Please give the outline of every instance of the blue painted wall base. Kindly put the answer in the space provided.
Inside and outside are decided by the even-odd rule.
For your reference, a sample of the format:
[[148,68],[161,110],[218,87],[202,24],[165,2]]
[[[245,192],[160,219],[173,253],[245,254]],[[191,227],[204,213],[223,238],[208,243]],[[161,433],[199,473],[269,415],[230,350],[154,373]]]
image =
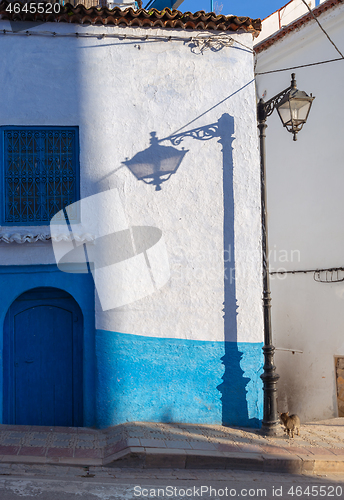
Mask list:
[[[91,275],[62,273],[55,265],[39,266],[0,266],[0,324],[2,329],[4,319],[9,307],[20,294],[36,287],[55,287],[66,291],[74,297],[83,312],[84,320],[84,425],[103,428],[129,421],[180,422],[258,427],[262,419],[263,395],[261,377],[263,362],[262,343],[213,342],[149,337],[101,330],[94,330],[94,287]],[[0,356],[0,416],[2,412],[3,368]],[[0,334],[0,348],[2,352],[3,338]]]
[[103,428],[129,421],[174,422],[233,425],[256,427],[260,426],[263,404],[262,385],[260,377],[263,364],[262,343],[244,343],[199,341],[148,337],[101,330],[96,330],[97,383],[97,426]]

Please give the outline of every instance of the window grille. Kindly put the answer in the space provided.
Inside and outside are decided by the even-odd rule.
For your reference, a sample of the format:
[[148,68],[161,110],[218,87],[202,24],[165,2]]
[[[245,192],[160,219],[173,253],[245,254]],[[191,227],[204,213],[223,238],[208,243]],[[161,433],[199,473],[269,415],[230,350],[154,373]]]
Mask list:
[[[2,220],[3,225],[48,225],[51,219],[57,212],[78,200],[79,191],[78,174],[78,128],[66,127],[3,127],[3,151],[4,165],[3,186],[4,200]],[[76,219],[77,214],[69,214],[71,220]]]

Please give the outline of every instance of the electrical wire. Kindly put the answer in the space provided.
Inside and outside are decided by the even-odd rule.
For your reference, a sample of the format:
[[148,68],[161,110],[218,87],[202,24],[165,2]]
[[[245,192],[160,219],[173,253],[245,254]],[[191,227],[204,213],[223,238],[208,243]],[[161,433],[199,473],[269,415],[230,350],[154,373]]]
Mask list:
[[231,47],[235,43],[239,44],[250,52],[254,54],[254,50],[241,42],[235,40],[227,34],[221,33],[216,35],[212,35],[206,38],[203,36],[199,37],[199,36],[193,38],[193,41],[197,47],[199,51],[199,53],[203,53],[205,50],[210,49],[214,51],[220,50],[224,47]]
[[274,275],[281,274],[281,275],[286,274],[296,274],[300,273],[301,274],[325,272],[331,272],[344,271],[344,267],[337,267],[335,268],[318,269],[298,270],[294,270],[290,271],[286,270],[280,271],[273,271],[269,272],[270,275]]
[[198,35],[194,37],[189,37],[172,35],[160,36],[159,35],[153,36],[144,34],[140,35],[132,35],[117,33],[92,33],[84,32],[60,33],[49,31],[12,31],[4,29],[0,31],[0,35],[38,36],[57,37],[88,38],[95,38],[99,39],[112,38],[116,38],[120,40],[141,40],[142,42],[147,41],[175,41],[192,42],[199,46],[201,52],[207,49],[212,49],[219,50],[219,47],[231,47],[234,43],[244,47],[251,52],[254,52],[252,48],[242,43],[225,33],[221,33],[214,35]]
[[314,63],[310,63],[286,68],[273,70],[262,72],[255,73],[256,77],[257,76],[274,73],[286,71],[290,71],[290,70],[302,68],[319,65],[325,64],[333,62],[342,61],[344,60],[341,56],[340,58],[337,58],[329,60],[322,61]]
[[[299,270],[295,270],[289,271],[285,270],[281,271],[273,271],[268,273],[271,275],[276,275],[297,274],[308,274],[312,273],[314,281],[321,283],[336,283],[344,281],[344,276],[339,274],[340,270],[343,273],[344,269],[343,267],[339,267],[335,268],[319,269]],[[325,273],[325,277],[322,277],[324,274]]]
[[[156,41],[184,41],[194,42],[201,52],[207,49],[219,50],[219,46],[224,47],[232,46],[233,42],[244,47],[251,52],[255,52],[250,47],[233,38],[225,33],[221,33],[214,35],[199,35],[195,37],[185,37],[173,35],[167,36],[131,35],[115,33],[83,33],[79,32],[69,33],[58,33],[50,31],[22,31],[14,32],[6,29],[0,31],[0,35],[6,35],[60,37],[87,38],[95,38],[99,39],[110,38],[116,38],[120,40],[127,40]],[[341,56],[341,57],[328,60],[311,63],[261,72],[255,72],[255,76],[263,75],[286,71],[330,63],[344,60],[344,57],[317,20],[312,11],[310,10],[317,23]]]

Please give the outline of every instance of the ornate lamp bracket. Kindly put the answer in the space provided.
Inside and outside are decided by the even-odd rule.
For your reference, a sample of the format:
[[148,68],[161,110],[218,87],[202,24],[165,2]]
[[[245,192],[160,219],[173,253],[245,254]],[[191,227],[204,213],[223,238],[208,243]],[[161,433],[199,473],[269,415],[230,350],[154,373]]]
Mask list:
[[[268,116],[272,114],[274,110],[282,100],[285,96],[291,89],[296,88],[296,84],[295,80],[292,80],[292,83],[290,86],[266,102],[261,98],[258,104],[258,121],[261,122],[266,120]],[[293,85],[293,82],[295,82],[295,85]]]
[[178,145],[187,137],[191,137],[195,139],[204,141],[212,139],[220,135],[218,131],[219,127],[217,123],[214,123],[207,126],[194,129],[181,133],[172,135],[168,137],[159,140],[159,143],[163,141],[168,140],[174,145]]

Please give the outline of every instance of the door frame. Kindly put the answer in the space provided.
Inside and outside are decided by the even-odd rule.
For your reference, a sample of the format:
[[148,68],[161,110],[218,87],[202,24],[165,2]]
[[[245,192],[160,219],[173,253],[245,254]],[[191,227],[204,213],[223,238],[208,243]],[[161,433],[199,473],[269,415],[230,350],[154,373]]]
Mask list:
[[[16,265],[0,266],[0,353],[3,351],[4,320],[10,306],[21,294],[33,288],[46,287],[58,288],[67,292],[75,299],[81,310],[83,317],[83,421],[84,427],[91,427],[96,425],[96,368],[95,345],[95,289],[92,274],[79,274],[65,273],[59,270],[55,264],[46,265]],[[0,354],[0,422],[3,423],[4,382],[3,377],[3,358]]]
[[[28,290],[15,299],[15,300],[10,306],[5,317],[4,326],[3,360],[4,366],[3,421],[8,424],[16,425],[15,421],[16,417],[15,360],[15,336],[14,321],[16,310],[23,312],[33,307],[37,308],[41,306],[50,306],[65,310],[70,312],[74,312],[78,317],[77,322],[73,321],[72,328],[72,357],[73,361],[72,372],[72,402],[73,406],[72,415],[72,422],[69,426],[77,426],[81,427],[83,424],[82,400],[83,401],[82,367],[83,359],[82,353],[83,347],[83,315],[79,306],[73,297],[69,293],[57,288],[47,287],[41,287]],[[30,300],[32,303],[30,307]]]

